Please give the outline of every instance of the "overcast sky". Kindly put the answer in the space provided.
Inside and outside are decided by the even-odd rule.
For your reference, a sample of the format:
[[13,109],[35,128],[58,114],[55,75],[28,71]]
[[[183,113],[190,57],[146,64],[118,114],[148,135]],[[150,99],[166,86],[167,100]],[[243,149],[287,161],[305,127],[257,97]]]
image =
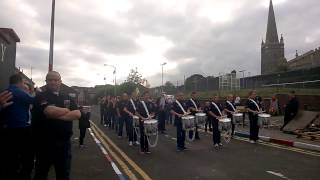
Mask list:
[[[90,86],[104,83],[103,76],[107,77],[107,83],[112,83],[113,76],[111,67],[105,67],[104,64],[109,64],[117,67],[117,77],[121,83],[127,76],[130,69],[137,67],[139,72],[150,82],[151,86],[161,85],[161,63],[168,62],[164,67],[164,81],[171,80],[174,84],[183,82],[183,75],[187,77],[194,73],[199,73],[205,76],[229,72],[234,69],[238,71],[244,69],[252,75],[260,74],[260,46],[262,38],[265,38],[269,0],[108,0],[56,0],[55,42],[54,57],[54,70],[59,71],[63,80],[67,85]],[[0,27],[14,28],[21,40],[17,47],[17,55],[16,66],[24,69],[25,73],[30,76],[30,67],[33,67],[33,78],[38,85],[44,85],[44,77],[48,68],[48,58],[51,6],[51,0],[0,0]],[[273,0],[279,36],[283,34],[285,42],[285,52],[287,60],[293,59],[296,48],[300,54],[320,46],[320,0]]]

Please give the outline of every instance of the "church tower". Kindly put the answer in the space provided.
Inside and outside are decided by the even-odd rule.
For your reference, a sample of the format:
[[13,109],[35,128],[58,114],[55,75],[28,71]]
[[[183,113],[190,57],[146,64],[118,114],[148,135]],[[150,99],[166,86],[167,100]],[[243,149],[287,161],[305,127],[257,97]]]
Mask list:
[[286,60],[284,56],[284,41],[282,35],[281,36],[280,41],[279,41],[276,23],[273,6],[272,0],[270,0],[268,19],[266,37],[265,43],[262,39],[261,48],[261,73],[262,75],[266,74],[275,73],[281,71],[285,68],[286,64]]

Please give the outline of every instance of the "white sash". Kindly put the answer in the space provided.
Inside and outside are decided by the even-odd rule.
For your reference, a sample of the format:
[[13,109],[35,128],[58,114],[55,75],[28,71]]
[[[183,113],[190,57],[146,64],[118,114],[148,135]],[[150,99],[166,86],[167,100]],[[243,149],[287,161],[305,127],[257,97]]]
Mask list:
[[145,111],[146,112],[148,117],[150,117],[150,115],[146,105],[144,101],[141,101],[142,105],[143,104]]
[[236,110],[231,102],[227,101],[227,102],[232,108],[235,113]]
[[222,115],[222,114],[218,106],[213,102],[212,103],[218,111],[220,115],[221,117]]
[[176,102],[183,112],[185,115],[186,113],[186,112],[178,100],[176,100]]
[[136,107],[132,99],[130,99],[130,101],[135,111],[136,111]]
[[258,105],[253,99],[249,98],[250,101],[254,103],[258,110],[259,112],[260,110],[260,109]]
[[196,104],[192,98],[190,99],[194,106],[196,110],[197,112],[198,110],[197,105]]

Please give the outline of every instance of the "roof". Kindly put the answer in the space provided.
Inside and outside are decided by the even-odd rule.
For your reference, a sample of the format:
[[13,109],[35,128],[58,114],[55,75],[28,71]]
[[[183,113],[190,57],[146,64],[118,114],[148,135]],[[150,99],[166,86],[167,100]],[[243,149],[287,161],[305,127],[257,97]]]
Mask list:
[[0,28],[0,36],[4,38],[7,42],[11,42],[9,40],[5,34],[9,35],[9,37],[10,37],[16,42],[20,42],[20,39],[14,30],[10,28]]

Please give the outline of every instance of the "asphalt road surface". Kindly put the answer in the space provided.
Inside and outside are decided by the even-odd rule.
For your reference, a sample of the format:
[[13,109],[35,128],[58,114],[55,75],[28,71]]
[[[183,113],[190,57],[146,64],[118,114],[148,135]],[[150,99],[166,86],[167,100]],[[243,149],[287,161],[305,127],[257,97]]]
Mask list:
[[[140,154],[139,150],[139,146],[129,146],[128,141],[125,136],[125,127],[124,130],[124,137],[120,139],[113,130],[99,124],[100,119],[97,107],[92,109],[92,115],[91,119],[93,123],[92,130],[114,162],[116,169],[118,168],[122,176],[116,176],[119,174],[103,155],[102,151],[88,134],[90,148],[95,146],[90,154],[95,157],[90,162],[97,167],[82,163],[81,159],[77,159],[72,172],[74,179],[93,179],[97,180],[101,179],[170,179],[174,180],[179,179],[183,180],[192,179],[227,179],[244,180],[257,179],[261,180],[282,179],[287,179],[316,180],[320,179],[320,154],[282,146],[265,143],[255,144],[250,144],[246,139],[232,139],[229,144],[224,143],[223,147],[219,149],[214,149],[212,143],[212,135],[204,132],[199,133],[201,139],[186,144],[188,151],[176,152],[176,130],[174,126],[170,125],[166,125],[167,134],[160,134],[158,144],[155,148],[151,148],[151,154]],[[90,172],[87,168],[91,168]]]

